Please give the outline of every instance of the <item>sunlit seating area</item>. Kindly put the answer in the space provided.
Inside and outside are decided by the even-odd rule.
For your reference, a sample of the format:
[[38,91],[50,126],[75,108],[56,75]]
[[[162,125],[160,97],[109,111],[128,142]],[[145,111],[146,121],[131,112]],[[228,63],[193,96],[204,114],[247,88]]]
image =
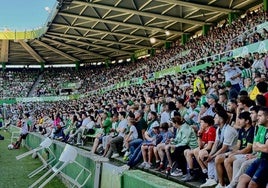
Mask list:
[[[12,98],[15,102],[7,100],[1,107],[1,120],[12,119],[12,125],[4,129],[11,137],[9,150],[15,150],[14,143],[23,141],[22,149],[26,147],[30,150],[17,155],[16,159],[22,161],[34,153],[42,163],[37,169],[27,174],[30,179],[45,171],[42,175],[34,180],[30,187],[44,187],[59,175],[68,182],[68,186],[79,187],[108,187],[113,180],[118,188],[131,186],[127,180],[150,186],[157,187],[156,182],[170,182],[171,187],[181,186],[192,187],[243,187],[252,186],[267,187],[268,183],[263,174],[268,173],[267,152],[267,142],[265,137],[268,124],[268,85],[267,73],[268,69],[268,24],[265,11],[259,8],[248,12],[231,22],[224,20],[214,26],[210,26],[208,32],[190,37],[183,45],[177,40],[169,47],[160,49],[153,56],[132,60],[127,60],[119,63],[107,62],[101,65],[86,65],[68,68],[27,69],[20,71],[7,69],[0,73],[1,95],[4,99]],[[146,183],[139,173],[149,178]],[[257,173],[259,168],[263,173]],[[9,128],[15,127],[15,131]]]

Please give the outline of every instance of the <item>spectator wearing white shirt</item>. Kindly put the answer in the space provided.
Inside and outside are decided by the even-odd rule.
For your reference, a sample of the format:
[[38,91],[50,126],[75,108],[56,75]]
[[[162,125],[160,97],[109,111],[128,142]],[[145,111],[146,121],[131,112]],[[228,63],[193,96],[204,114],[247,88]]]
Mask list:
[[240,89],[240,85],[242,81],[240,77],[241,73],[241,71],[238,67],[237,68],[231,60],[229,63],[230,64],[225,65],[223,69],[225,73],[224,72],[225,77],[225,81],[230,81],[232,86],[238,91],[236,92],[239,92],[241,88]]
[[82,144],[81,142],[81,138],[84,133],[87,129],[87,127],[91,120],[88,117],[86,112],[81,112],[82,116],[82,124],[73,135],[70,135],[70,137],[75,137],[77,134],[77,141],[76,145],[80,145]]
[[19,149],[20,145],[22,141],[22,139],[26,139],[27,136],[29,132],[30,127],[29,123],[30,119],[29,120],[30,115],[29,113],[25,113],[24,116],[23,120],[21,121],[23,122],[22,125],[20,135],[17,141],[14,145],[15,150],[16,149]]
[[125,135],[125,132],[127,128],[128,124],[128,122],[126,118],[126,112],[122,111],[123,112],[119,112],[119,121],[120,121],[117,128],[116,127],[116,131],[118,134],[117,136],[111,139],[110,143],[110,147],[106,156],[106,157],[111,158],[115,158],[119,156],[118,149],[122,149],[117,147],[124,144],[123,143]]
[[166,104],[164,105],[162,106],[164,106],[164,110],[161,114],[160,120],[160,124],[165,123],[166,122],[167,124],[170,120],[170,113],[168,107],[168,105]]
[[255,52],[254,55],[254,61],[252,65],[253,72],[256,72],[257,71],[261,73],[262,74],[266,74],[266,68],[264,62],[264,60],[260,58],[260,56],[258,52]]

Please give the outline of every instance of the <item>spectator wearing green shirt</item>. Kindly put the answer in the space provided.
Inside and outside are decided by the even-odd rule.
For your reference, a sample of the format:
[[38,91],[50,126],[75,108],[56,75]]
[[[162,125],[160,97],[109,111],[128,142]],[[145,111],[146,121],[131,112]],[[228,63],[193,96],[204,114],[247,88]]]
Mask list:
[[260,127],[258,130],[259,136],[257,133],[257,137],[254,140],[253,147],[253,151],[258,152],[260,153],[259,157],[250,165],[246,171],[239,179],[238,186],[236,187],[264,187],[266,186],[268,182],[267,178],[268,168],[268,108],[266,107],[261,107],[261,108],[258,113],[258,124],[263,125],[264,129],[260,131]]
[[[184,150],[189,149],[194,149],[198,147],[198,144],[196,134],[193,128],[189,125],[184,122],[182,117],[178,116],[176,116],[171,119],[173,126],[177,129],[175,138],[170,140],[170,143],[166,145],[165,150],[166,155],[168,160],[168,165],[166,169],[166,173],[169,174],[171,169],[172,164],[174,161],[178,162],[183,173],[184,174],[188,173],[187,172],[187,163],[184,154]],[[163,153],[159,151],[159,155],[161,159],[162,162],[163,160]]]
[[110,117],[108,117],[108,113],[106,112],[101,111],[101,119],[100,126],[103,130],[103,132],[95,136],[97,137],[95,138],[91,152],[92,153],[96,153],[96,151],[100,143],[101,144],[103,141],[103,137],[109,134],[112,128],[112,121]]
[[105,113],[102,113],[102,117],[101,128],[103,128],[104,135],[108,135],[106,134],[110,133],[110,131],[112,127],[112,122],[110,117],[109,117],[107,112],[103,112]]
[[[247,154],[245,160],[244,158],[236,159],[233,163],[233,175],[232,180],[231,180],[229,185],[225,187],[230,188],[234,188],[237,186],[239,179],[239,178],[247,169],[256,159],[257,157],[257,153],[253,151],[253,153],[251,154]],[[254,134],[254,142],[260,140],[260,135],[264,133],[261,132],[266,131],[265,129],[266,128],[261,125],[257,125],[257,115],[260,108],[259,106],[254,106],[250,108],[250,116],[252,121],[252,125],[253,125],[255,129]]]

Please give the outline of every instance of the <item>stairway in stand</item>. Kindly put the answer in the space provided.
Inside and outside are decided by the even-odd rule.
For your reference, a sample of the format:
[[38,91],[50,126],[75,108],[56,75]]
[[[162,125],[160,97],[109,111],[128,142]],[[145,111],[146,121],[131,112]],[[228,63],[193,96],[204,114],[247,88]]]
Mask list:
[[44,72],[40,73],[38,77],[32,86],[27,96],[28,97],[33,97],[34,92],[37,85],[39,85],[39,84],[43,77],[43,73]]

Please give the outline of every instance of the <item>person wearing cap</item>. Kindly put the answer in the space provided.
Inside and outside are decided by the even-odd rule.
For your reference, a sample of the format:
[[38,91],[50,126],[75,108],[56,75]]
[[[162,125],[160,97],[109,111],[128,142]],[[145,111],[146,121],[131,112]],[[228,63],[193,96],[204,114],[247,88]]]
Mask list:
[[160,133],[160,126],[157,122],[150,127],[151,129],[151,134],[150,141],[147,141],[142,144],[141,149],[143,158],[143,162],[139,167],[141,168],[148,169],[152,167],[152,162],[154,154],[154,147],[156,146],[160,143],[162,139],[162,135]]
[[202,76],[203,72],[200,68],[197,72],[196,77],[193,84],[193,92],[199,91],[203,96],[206,92],[205,86]]
[[[154,155],[156,159],[155,164],[156,162],[155,169],[158,171],[164,170],[164,166],[163,161],[161,163],[158,151],[161,150],[163,151],[164,150],[166,145],[172,137],[173,138],[174,138],[174,134],[169,130],[169,124],[167,123],[163,123],[161,124],[160,125],[160,133],[162,137],[162,139],[160,143],[154,147]],[[171,175],[173,176],[172,173]]]
[[228,99],[237,99],[238,95],[238,93],[237,89],[233,86],[231,81],[227,80],[229,81],[224,82],[226,83],[224,84],[227,89],[228,93]]
[[241,88],[240,86],[242,82],[242,81],[240,77],[241,75],[241,71],[238,67],[234,65],[233,61],[231,61],[230,60],[229,65],[225,65],[226,67],[224,68],[225,82],[230,81],[232,86],[238,91],[236,92],[239,92]]
[[[221,166],[223,164],[226,154],[227,153],[232,150],[236,143],[238,136],[237,130],[227,124],[228,118],[229,118],[227,113],[222,106],[217,105],[217,107],[215,107],[215,112],[216,114],[214,118],[215,125],[219,125],[216,131],[216,139],[214,144],[209,154],[206,162],[208,163],[208,178],[206,182],[199,187],[208,187],[217,185],[217,176],[221,177],[221,175],[223,172]],[[217,186],[220,188],[223,180],[220,180],[220,182]]]

